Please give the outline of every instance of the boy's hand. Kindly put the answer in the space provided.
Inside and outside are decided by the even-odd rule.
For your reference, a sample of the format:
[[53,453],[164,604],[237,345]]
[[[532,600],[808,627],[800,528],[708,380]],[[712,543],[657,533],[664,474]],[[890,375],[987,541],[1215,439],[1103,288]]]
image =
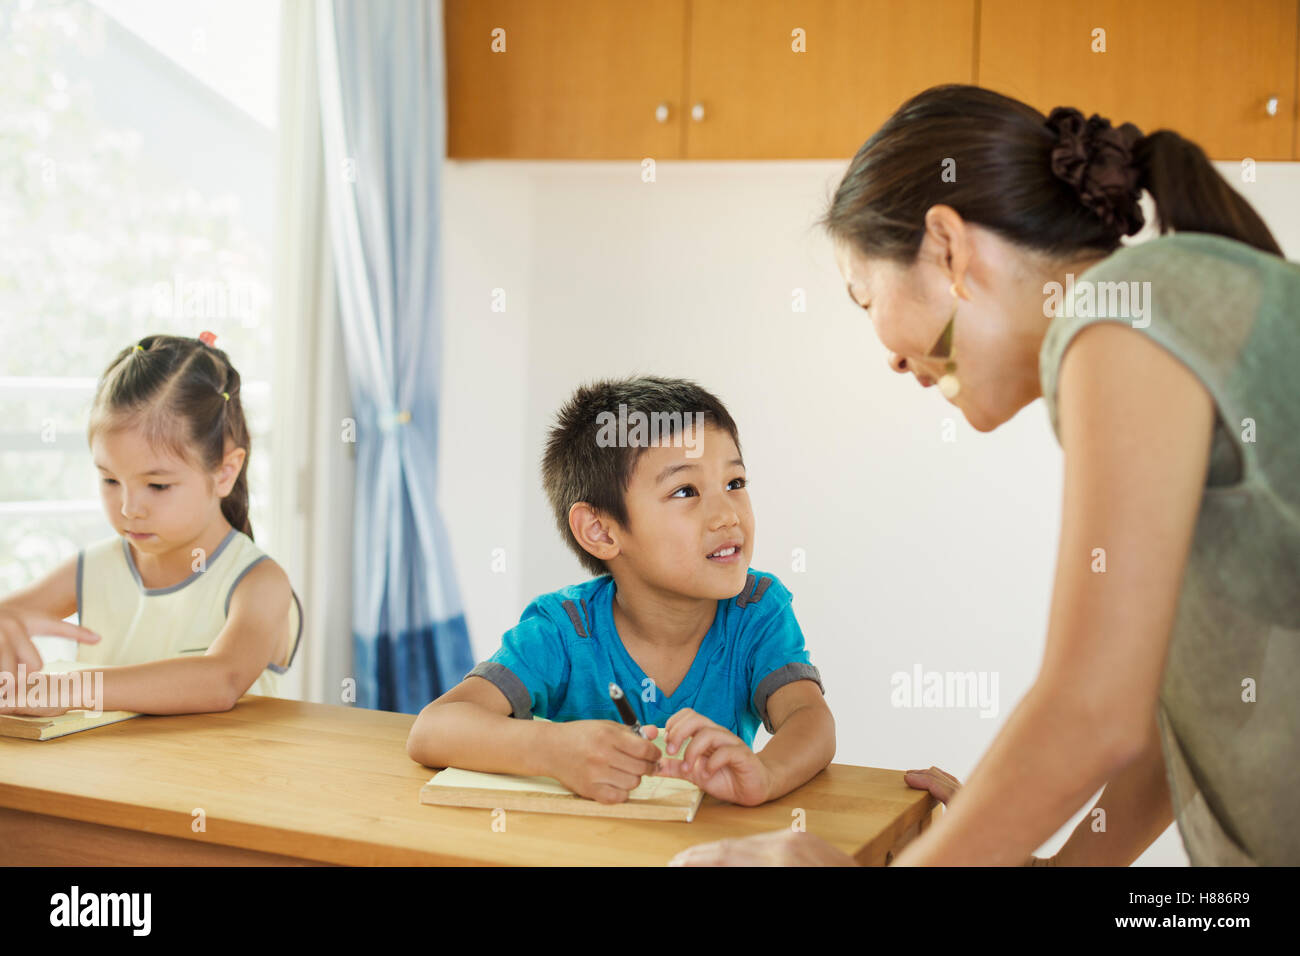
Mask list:
[[616,803],[626,801],[629,793],[641,783],[642,776],[654,773],[661,754],[654,744],[633,732],[626,726],[609,720],[580,720],[554,724],[553,753],[554,777],[574,792],[602,803]]
[[674,755],[685,740],[690,739],[680,761],[666,758],[660,761],[656,774],[689,780],[714,797],[737,805],[756,806],[769,800],[772,774],[759,756],[740,738],[703,715],[685,707],[671,716],[665,725],[667,754]]

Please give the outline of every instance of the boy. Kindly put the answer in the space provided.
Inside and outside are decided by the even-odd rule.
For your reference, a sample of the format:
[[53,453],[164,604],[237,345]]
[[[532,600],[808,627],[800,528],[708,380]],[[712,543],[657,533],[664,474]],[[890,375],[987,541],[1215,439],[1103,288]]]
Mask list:
[[[735,422],[718,399],[690,381],[642,377],[582,386],[559,412],[543,458],[543,481],[562,535],[595,579],[536,598],[493,656],[420,713],[408,738],[408,754],[425,765],[554,777],[578,794],[606,803],[623,801],[645,773],[685,777],[719,800],[757,806],[800,786],[830,763],[835,751],[834,724],[790,604],[792,596],[775,577],[748,569],[755,531]],[[689,738],[682,760],[662,760],[657,746],[622,725],[607,692],[611,681],[623,688],[652,740],[663,722],[667,753],[674,755]],[[760,719],[774,737],[758,755],[750,749]]]

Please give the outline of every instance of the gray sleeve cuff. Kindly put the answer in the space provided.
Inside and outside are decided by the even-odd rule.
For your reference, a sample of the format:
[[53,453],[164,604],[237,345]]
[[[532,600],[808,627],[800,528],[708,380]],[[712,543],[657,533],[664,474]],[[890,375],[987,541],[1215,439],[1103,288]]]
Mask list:
[[511,671],[502,664],[492,661],[485,661],[476,665],[465,677],[478,676],[491,682],[503,693],[512,707],[512,717],[523,719],[533,719],[531,695],[525,684]]
[[824,695],[825,691],[817,668],[813,665],[800,662],[792,662],[771,672],[761,680],[753,695],[753,702],[755,710],[762,719],[765,730],[769,733],[775,733],[767,709],[767,701],[774,692],[789,683],[800,680],[811,680],[815,682]]

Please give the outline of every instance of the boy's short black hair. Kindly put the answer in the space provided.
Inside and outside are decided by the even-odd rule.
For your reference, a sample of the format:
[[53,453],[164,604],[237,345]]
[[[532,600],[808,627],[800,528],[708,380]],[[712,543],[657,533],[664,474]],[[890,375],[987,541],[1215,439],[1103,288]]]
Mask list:
[[608,573],[604,563],[581,547],[569,527],[568,513],[573,504],[582,500],[624,526],[629,522],[624,497],[639,457],[649,444],[630,447],[597,439],[603,431],[607,436],[610,417],[619,418],[621,405],[625,416],[637,412],[657,420],[661,444],[683,427],[698,422],[727,431],[740,451],[737,426],[720,399],[690,380],[651,377],[636,377],[618,380],[603,380],[580,386],[556,415],[542,460],[543,484],[561,534],[585,568],[597,576]]

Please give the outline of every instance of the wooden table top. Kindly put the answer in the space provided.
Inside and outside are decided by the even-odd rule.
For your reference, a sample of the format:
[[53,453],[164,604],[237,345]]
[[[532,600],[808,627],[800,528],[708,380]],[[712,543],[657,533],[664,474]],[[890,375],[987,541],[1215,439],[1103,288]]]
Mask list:
[[[422,806],[418,790],[436,772],[412,761],[404,750],[413,715],[250,696],[225,713],[159,717],[145,716],[47,742],[0,738],[0,807],[339,865],[661,865],[690,845],[791,827],[795,808],[804,810],[806,829],[864,861],[878,857],[936,804],[928,793],[906,787],[902,772],[835,764],[787,796],[754,809],[727,804],[706,795],[693,823],[627,820],[507,811],[504,832],[494,832],[492,810]],[[206,831],[192,830],[196,808],[204,812]]]

